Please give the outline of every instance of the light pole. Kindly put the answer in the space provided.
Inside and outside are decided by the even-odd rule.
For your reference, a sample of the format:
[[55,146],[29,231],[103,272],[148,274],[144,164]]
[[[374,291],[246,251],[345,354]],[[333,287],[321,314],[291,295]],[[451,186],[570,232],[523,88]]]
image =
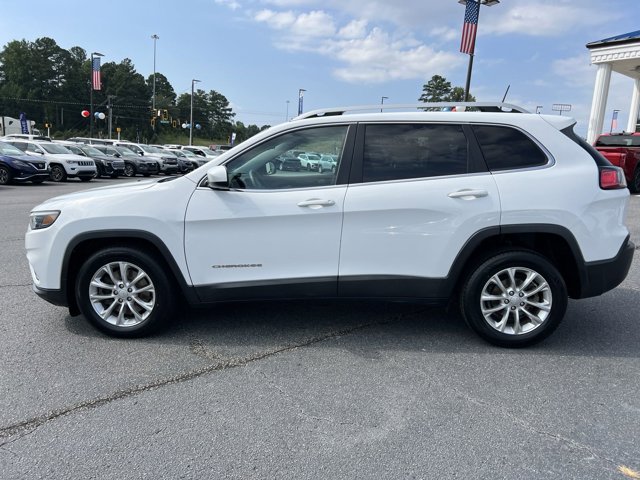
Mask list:
[[459,0],[458,3],[466,5],[460,52],[469,54],[469,61],[464,94],[464,100],[466,103],[469,99],[469,95],[471,78],[475,48],[475,43],[481,5],[493,6],[501,2],[498,0]]
[[291,102],[288,100],[286,100],[286,114],[285,121],[288,121],[289,103]]
[[306,91],[305,89],[299,89],[299,96],[298,111],[298,115],[301,115],[303,112],[303,96]]
[[189,136],[189,143],[190,147],[192,145],[193,131],[193,106],[194,88],[194,84],[202,81],[196,79],[192,79],[191,86],[191,96],[190,115]]
[[[384,100],[388,99],[390,98],[386,96],[382,96],[381,99],[381,105],[384,105]],[[382,107],[381,109],[381,113],[383,111]]]
[[94,118],[93,103],[93,90],[100,90],[101,84],[99,58],[104,56],[103,54],[96,52],[92,52],[90,56],[91,64],[90,98],[90,138],[94,137],[93,136]]
[[155,110],[156,88],[156,42],[159,37],[156,33],[150,37],[153,39],[154,46],[153,67],[153,76],[152,99],[152,105],[153,115],[156,114]]

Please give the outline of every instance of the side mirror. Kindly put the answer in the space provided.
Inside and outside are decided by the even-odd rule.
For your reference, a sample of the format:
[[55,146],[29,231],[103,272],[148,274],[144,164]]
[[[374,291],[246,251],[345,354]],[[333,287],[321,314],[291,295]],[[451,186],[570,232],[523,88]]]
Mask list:
[[271,161],[270,161],[265,164],[265,170],[267,175],[271,175],[275,174],[277,170],[276,167],[275,162]]
[[227,170],[225,166],[214,166],[207,171],[207,176],[208,184],[209,188],[216,189],[221,189],[219,188],[228,189],[229,185]]

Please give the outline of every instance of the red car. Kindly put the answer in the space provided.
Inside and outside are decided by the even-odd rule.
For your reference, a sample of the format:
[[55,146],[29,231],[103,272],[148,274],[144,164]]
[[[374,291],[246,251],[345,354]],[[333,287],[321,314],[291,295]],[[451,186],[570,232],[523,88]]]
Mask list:
[[615,166],[621,167],[624,171],[628,186],[631,192],[636,193],[640,193],[640,133],[622,133],[620,134],[603,134],[596,140],[595,145],[596,149]]

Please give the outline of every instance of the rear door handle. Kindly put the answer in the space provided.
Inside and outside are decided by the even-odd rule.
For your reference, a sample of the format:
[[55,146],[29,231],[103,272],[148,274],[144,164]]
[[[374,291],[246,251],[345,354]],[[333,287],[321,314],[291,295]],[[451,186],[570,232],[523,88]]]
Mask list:
[[488,191],[484,190],[465,189],[454,192],[449,193],[447,197],[454,198],[460,198],[468,200],[469,199],[484,197],[488,196]]
[[331,206],[335,205],[335,201],[331,200],[313,199],[309,199],[298,203],[296,204],[300,207],[305,207],[318,208],[326,206]]

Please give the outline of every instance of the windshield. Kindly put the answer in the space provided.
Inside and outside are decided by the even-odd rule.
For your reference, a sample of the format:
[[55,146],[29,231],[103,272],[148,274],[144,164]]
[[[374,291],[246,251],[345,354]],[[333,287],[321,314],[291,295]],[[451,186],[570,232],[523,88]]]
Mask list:
[[640,135],[616,135],[604,136],[604,135],[599,137],[596,143],[596,146],[601,146],[636,147],[640,147]]
[[81,147],[81,150],[85,152],[86,154],[91,155],[103,155],[103,153],[94,147],[88,146],[83,146],[85,147]]
[[185,157],[197,157],[197,155],[191,151],[187,150],[175,150],[176,153]]
[[69,154],[73,153],[70,150],[63,146],[58,144],[48,143],[40,143],[39,146],[44,149],[47,153],[54,154]]
[[121,154],[128,155],[135,155],[135,152],[134,152],[130,149],[126,147],[120,146],[116,146],[118,147],[114,147],[117,152]]
[[7,155],[24,155],[24,152],[12,145],[0,142],[0,154]]

